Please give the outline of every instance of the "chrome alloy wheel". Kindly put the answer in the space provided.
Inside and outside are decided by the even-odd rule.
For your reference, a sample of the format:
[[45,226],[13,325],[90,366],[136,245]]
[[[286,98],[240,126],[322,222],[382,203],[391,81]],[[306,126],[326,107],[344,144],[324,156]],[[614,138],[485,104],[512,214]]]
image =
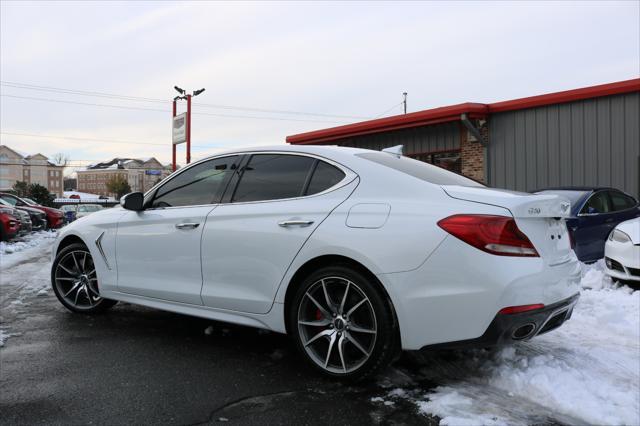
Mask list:
[[298,309],[298,331],[303,347],[311,359],[319,366],[329,372],[337,374],[345,374],[357,370],[370,358],[376,342],[377,334],[376,315],[370,300],[357,285],[345,278],[339,277],[328,277],[319,280],[312,284],[303,296]]
[[90,253],[86,250],[75,250],[67,253],[59,260],[55,270],[54,278],[58,293],[68,304],[79,310],[89,310],[94,308],[102,302],[98,289],[98,282],[95,267]]

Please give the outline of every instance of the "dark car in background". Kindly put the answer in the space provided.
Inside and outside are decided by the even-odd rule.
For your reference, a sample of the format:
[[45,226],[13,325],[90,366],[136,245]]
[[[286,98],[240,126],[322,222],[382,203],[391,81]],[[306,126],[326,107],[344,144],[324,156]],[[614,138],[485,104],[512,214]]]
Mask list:
[[16,207],[26,207],[39,210],[45,213],[48,228],[58,228],[64,225],[64,215],[61,210],[36,204],[33,201],[29,202],[12,194],[6,193],[0,193],[0,199],[2,199]]
[[567,198],[571,203],[571,217],[565,220],[574,245],[574,249],[579,260],[586,262],[594,262],[604,257],[604,248],[607,237],[616,225],[624,221],[640,216],[640,206],[637,200],[632,196],[614,188],[602,187],[561,187],[540,190],[534,192],[540,194],[556,194]]

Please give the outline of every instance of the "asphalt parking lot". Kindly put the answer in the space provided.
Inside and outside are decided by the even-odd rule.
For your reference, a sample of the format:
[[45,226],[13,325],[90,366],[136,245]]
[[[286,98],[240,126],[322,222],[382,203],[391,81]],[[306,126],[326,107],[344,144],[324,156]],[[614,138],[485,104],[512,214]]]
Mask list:
[[397,369],[391,369],[368,384],[347,386],[321,378],[304,364],[287,338],[282,335],[124,304],[119,304],[107,314],[89,317],[69,313],[60,306],[51,293],[32,298],[27,306],[13,307],[14,317],[3,320],[11,326],[11,336],[0,352],[0,424],[159,424],[196,425],[226,422],[248,424],[437,424],[437,419],[419,414],[411,404],[379,405],[370,400],[381,393],[382,386],[391,386],[395,380],[403,380]]
[[152,424],[195,425],[221,423],[242,424],[380,424],[385,425],[480,424],[638,424],[640,412],[638,357],[640,293],[613,284],[602,273],[601,265],[585,266],[582,296],[570,321],[558,330],[524,343],[504,348],[408,353],[370,381],[351,386],[320,377],[303,362],[286,336],[250,328],[230,325],[121,303],[103,315],[88,317],[67,312],[55,298],[49,284],[50,246],[54,235],[43,234],[33,241],[27,241],[19,253],[0,252],[0,425]]

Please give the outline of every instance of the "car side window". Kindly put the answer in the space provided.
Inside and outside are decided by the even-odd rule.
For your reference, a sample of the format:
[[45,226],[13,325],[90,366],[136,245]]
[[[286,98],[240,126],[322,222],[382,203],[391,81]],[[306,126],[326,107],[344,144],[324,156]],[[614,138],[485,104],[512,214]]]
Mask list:
[[636,200],[629,196],[618,191],[610,191],[609,193],[611,198],[612,210],[615,211],[625,210],[634,207],[636,204]]
[[239,156],[230,156],[209,160],[192,167],[171,179],[157,190],[151,204],[151,208],[156,208],[211,204],[219,202],[231,174],[236,170]]
[[306,156],[277,154],[254,154],[242,171],[241,177],[231,201],[236,202],[245,202],[271,200],[291,198],[302,196],[305,185],[315,159]]
[[16,200],[11,197],[2,197],[3,200],[8,203],[14,206],[16,205],[17,200]]
[[336,167],[323,161],[318,161],[306,191],[304,195],[311,195],[316,194],[330,188],[340,182],[345,176],[344,172]]
[[607,191],[598,191],[590,197],[584,206],[581,212],[583,214],[594,214],[609,213],[611,210],[611,208]]

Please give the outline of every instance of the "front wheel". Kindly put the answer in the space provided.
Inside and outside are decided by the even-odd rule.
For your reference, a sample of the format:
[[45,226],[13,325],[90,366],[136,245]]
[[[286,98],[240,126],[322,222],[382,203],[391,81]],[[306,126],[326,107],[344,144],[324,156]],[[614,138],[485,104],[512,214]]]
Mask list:
[[379,289],[372,279],[347,265],[338,265],[322,268],[309,276],[298,289],[294,297],[289,314],[289,329],[295,340],[299,350],[312,365],[326,375],[339,378],[360,380],[387,366],[399,351],[399,343],[397,326],[389,300]]
[[85,245],[77,243],[66,247],[59,252],[53,263],[51,274],[52,285],[55,295],[64,306],[72,312],[90,314],[102,312],[116,304],[116,301],[105,299],[100,296],[98,279],[92,256],[88,249]]

